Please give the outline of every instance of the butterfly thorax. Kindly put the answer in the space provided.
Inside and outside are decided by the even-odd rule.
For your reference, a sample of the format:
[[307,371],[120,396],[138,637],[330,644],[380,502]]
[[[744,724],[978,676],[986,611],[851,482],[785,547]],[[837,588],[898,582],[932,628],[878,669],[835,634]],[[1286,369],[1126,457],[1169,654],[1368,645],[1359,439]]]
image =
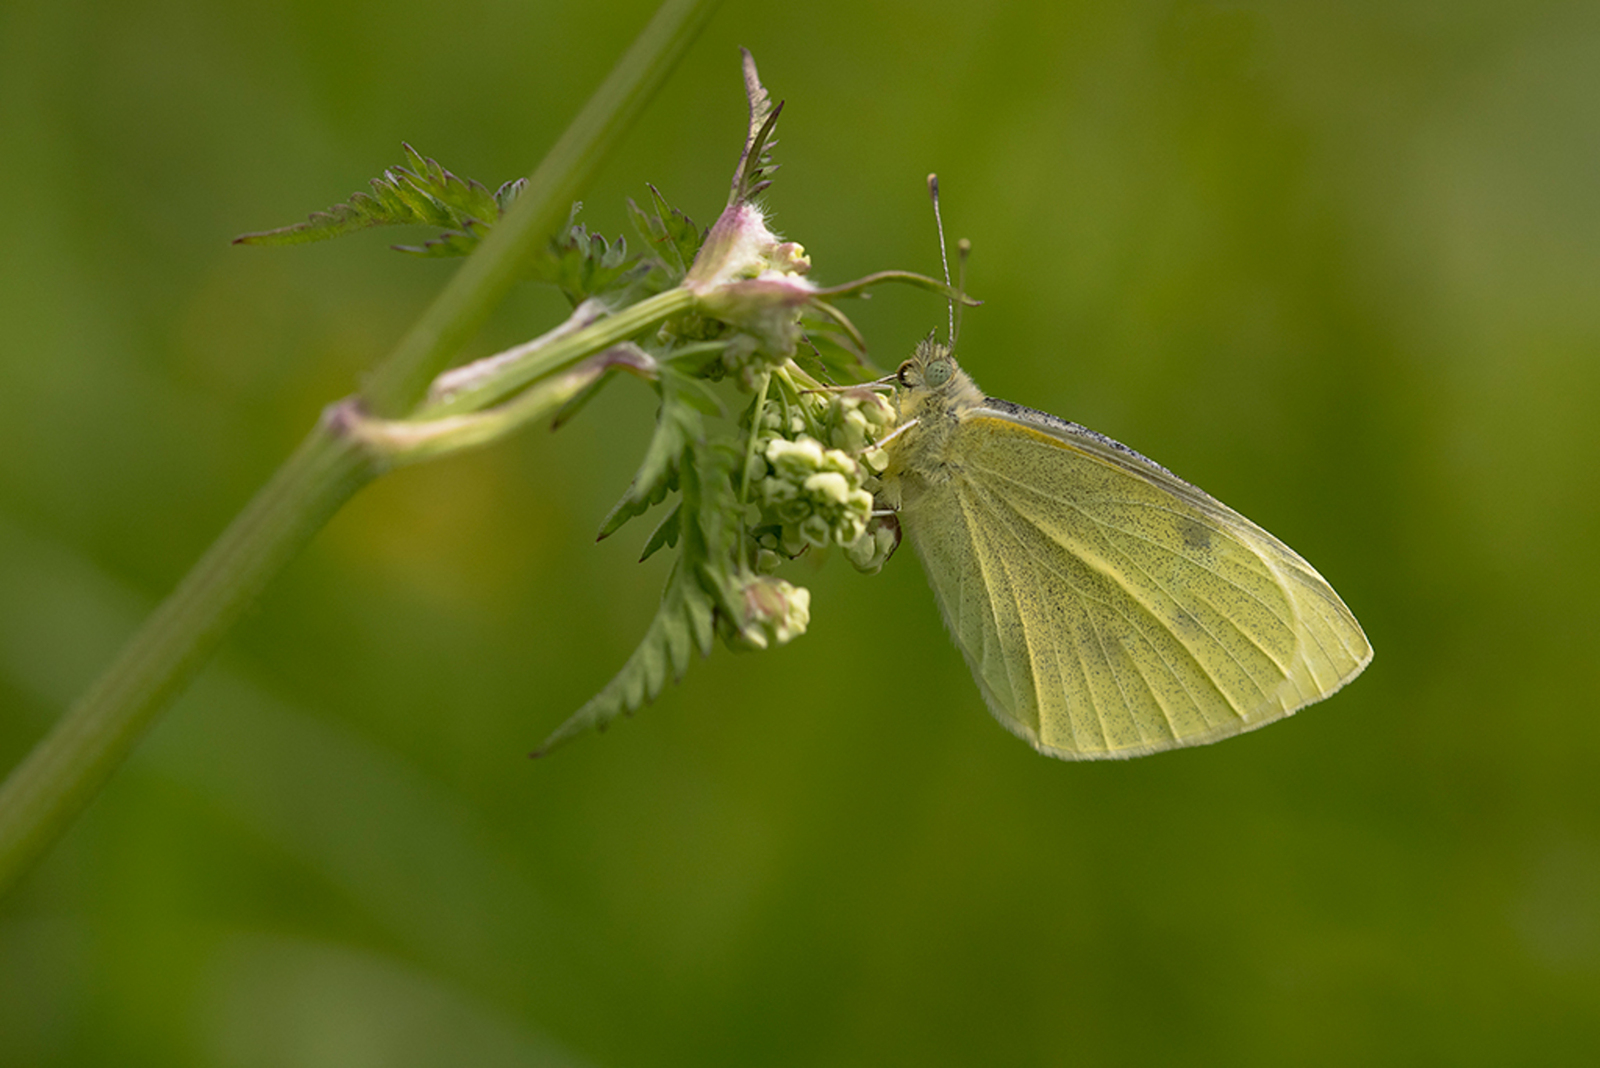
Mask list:
[[949,348],[929,338],[919,344],[912,357],[901,366],[896,376],[900,387],[896,395],[897,433],[888,446],[889,462],[883,476],[883,497],[890,508],[905,509],[930,488],[948,482],[960,468],[949,455],[949,446],[963,413],[984,404],[984,394],[956,363]]

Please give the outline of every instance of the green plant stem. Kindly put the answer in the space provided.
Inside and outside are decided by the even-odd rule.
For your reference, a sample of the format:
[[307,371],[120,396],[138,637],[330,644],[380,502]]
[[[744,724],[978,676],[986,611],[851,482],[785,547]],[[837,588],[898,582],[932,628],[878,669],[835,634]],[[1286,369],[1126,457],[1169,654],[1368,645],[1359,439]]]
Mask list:
[[493,374],[438,401],[420,407],[413,418],[424,420],[480,410],[505,398],[528,384],[586,356],[637,335],[672,317],[692,310],[695,305],[694,294],[682,287],[675,287],[622,309],[547,345],[528,352],[526,357],[496,368]]
[[[747,443],[740,475],[738,502],[741,517],[744,515],[744,507],[748,500],[751,469],[754,463],[757,446],[763,426],[764,411],[773,374],[768,372],[762,375],[756,397],[752,407],[750,425],[747,432]],[[741,537],[740,542],[740,566],[749,566],[747,537]]]
[[[151,723],[192,678],[266,583],[377,470],[366,450],[331,420],[319,425],[134,636],[108,670],[66,714],[0,786],[0,895],[7,891],[70,824],[122,762]],[[431,379],[455,356],[517,277],[524,261],[565,220],[571,201],[673,67],[720,0],[667,0],[533,175],[515,207],[467,261],[399,345],[368,378],[361,395],[367,409],[380,416],[403,416],[422,398]]]
[[267,582],[371,476],[374,469],[356,443],[334,435],[324,423],[316,428],[131,639],[107,671],[65,715],[0,786],[0,893],[7,889],[70,823],[121,763],[159,712],[185,687]]
[[559,414],[562,408],[612,370],[625,369],[646,378],[655,378],[655,360],[643,351],[632,347],[596,353],[581,364],[545,378],[501,405],[483,410],[426,420],[384,420],[366,415],[352,399],[339,409],[351,435],[360,441],[383,469],[431,459],[491,443],[517,431],[534,421]]
[[381,367],[369,377],[361,394],[368,410],[379,417],[396,418],[407,414],[423,396],[430,382],[462,348],[519,276],[527,259],[565,220],[575,197],[668,74],[721,0],[666,0],[612,72],[539,165],[509,213],[493,229]]

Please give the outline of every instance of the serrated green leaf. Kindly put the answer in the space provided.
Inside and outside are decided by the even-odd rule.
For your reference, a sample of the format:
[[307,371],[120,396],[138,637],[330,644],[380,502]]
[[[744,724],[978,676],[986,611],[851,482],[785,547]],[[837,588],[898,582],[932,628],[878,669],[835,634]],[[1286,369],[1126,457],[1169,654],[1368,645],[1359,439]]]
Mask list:
[[462,179],[445,169],[433,159],[424,157],[408,144],[402,144],[411,169],[400,168],[386,175],[402,193],[412,199],[421,199],[442,207],[458,226],[469,220],[491,223],[499,218],[502,208],[498,198],[479,182],[469,179]]
[[501,185],[494,194],[494,198],[502,215],[509,210],[512,204],[527,186],[527,179],[518,177]]
[[729,206],[747,201],[769,186],[777,165],[771,160],[771,150],[776,146],[775,129],[777,118],[783,107],[782,101],[774,105],[768,92],[760,80],[753,57],[747,49],[743,49],[743,66],[749,110],[749,124],[747,138],[735,175],[729,201]]
[[706,231],[683,212],[670,206],[656,187],[647,183],[653,202],[653,212],[642,208],[630,197],[627,202],[630,215],[637,231],[660,265],[670,284],[675,284],[683,278],[705,238]]
[[728,525],[737,526],[737,499],[733,492],[731,475],[735,465],[732,443],[715,443],[697,438],[689,443],[679,477],[681,497],[678,522],[681,545],[678,566],[700,580],[697,588],[706,594],[703,613],[695,615],[697,601],[687,600],[697,645],[704,654],[709,653],[714,632],[717,598],[713,592],[722,590],[732,566]]
[[707,228],[701,226],[691,217],[679,209],[670,205],[655,185],[647,183],[659,218],[668,237],[685,266],[692,263],[707,233]]
[[[685,402],[692,405],[703,414],[726,417],[727,411],[721,399],[710,385],[702,378],[680,374],[675,376],[678,386]],[[669,373],[677,370],[677,365],[673,365]]]
[[657,384],[661,397],[656,427],[637,472],[627,491],[605,520],[597,540],[610,536],[627,522],[663,500],[669,491],[677,487],[676,477],[680,469],[683,455],[692,443],[703,440],[705,431],[702,415],[693,399],[698,392],[698,383],[663,365],[659,370]]
[[694,646],[703,657],[709,655],[715,635],[715,607],[710,597],[703,596],[685,599],[685,612],[690,628],[690,636]]
[[613,679],[544,740],[533,756],[543,756],[565,741],[589,730],[603,730],[619,715],[633,712],[658,697],[668,681],[679,682],[688,669],[691,652],[697,649],[704,655],[710,652],[714,609],[709,596],[696,580],[690,570],[680,565],[670,575],[660,606],[638,647]]
[[681,680],[694,649],[708,656],[715,636],[719,609],[729,611],[734,588],[730,535],[737,532],[737,499],[732,488],[732,473],[738,462],[738,449],[730,442],[710,443],[699,437],[686,438],[679,458],[680,504],[658,529],[645,549],[647,556],[663,543],[678,543],[679,554],[657,612],[640,643],[616,677],[544,741],[536,756],[590,728],[602,730],[620,714],[633,712],[658,696],[668,680]]
[[582,204],[575,204],[567,227],[549,243],[543,254],[534,259],[527,270],[532,280],[557,286],[575,307],[584,300],[597,296],[617,297],[636,286],[652,268],[637,256],[629,256],[625,239],[619,236],[613,243],[602,235],[591,231],[574,219]]
[[461,230],[447,230],[420,245],[392,245],[394,250],[426,258],[446,258],[464,256],[471,252],[488,232],[486,225],[474,221],[469,223]]
[[670,471],[653,483],[645,483],[640,480],[646,470],[642,467],[633,484],[607,515],[596,538],[597,541],[606,539],[632,519],[644,514],[652,507],[664,501],[668,493],[677,488],[676,481]]
[[794,358],[797,364],[809,373],[830,384],[848,384],[879,376],[863,354],[853,349],[853,340],[842,332],[812,329],[807,331],[806,337],[813,344],[798,349]]
[[744,455],[739,443],[726,439],[706,443],[695,449],[692,464],[686,465],[680,479],[685,508],[691,509],[692,523],[684,524],[686,546],[691,546],[702,565],[702,573],[719,588],[725,588],[724,580],[731,576],[733,569],[732,547],[739,532],[742,514],[735,483],[735,474],[742,466]]
[[679,517],[682,511],[680,502],[657,527],[648,540],[640,557],[641,564],[664,547],[674,547],[678,544],[680,529]]
[[477,181],[461,179],[430,158],[424,157],[408,144],[402,145],[409,166],[394,167],[370,182],[372,192],[356,192],[349,201],[310,215],[306,221],[273,230],[241,235],[233,243],[257,245],[289,245],[324,240],[376,226],[395,225],[419,225],[443,228],[445,232],[437,239],[420,246],[395,246],[398,250],[430,257],[463,255],[472,250],[503,213],[522,186],[511,182],[493,194]]

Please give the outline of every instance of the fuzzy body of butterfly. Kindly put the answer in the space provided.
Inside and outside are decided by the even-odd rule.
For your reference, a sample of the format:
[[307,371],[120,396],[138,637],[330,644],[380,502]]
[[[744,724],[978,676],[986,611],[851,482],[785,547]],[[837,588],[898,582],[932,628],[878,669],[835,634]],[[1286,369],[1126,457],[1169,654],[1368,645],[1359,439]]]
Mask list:
[[888,456],[878,500],[894,512],[925,567],[942,614],[995,717],[1046,755],[1066,759],[1126,758],[1217,740],[1271,723],[1334,693],[1364,669],[1373,651],[1351,611],[1310,564],[1268,532],[1132,449],[1074,423],[985,395],[957,365],[949,348],[929,338],[894,375],[899,420],[882,444]]

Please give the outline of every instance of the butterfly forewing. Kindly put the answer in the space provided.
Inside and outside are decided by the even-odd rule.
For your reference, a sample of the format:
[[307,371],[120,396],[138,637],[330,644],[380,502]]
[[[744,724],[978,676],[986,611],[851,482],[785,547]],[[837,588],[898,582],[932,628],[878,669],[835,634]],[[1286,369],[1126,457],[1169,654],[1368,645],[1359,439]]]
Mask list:
[[1104,437],[1030,410],[1006,406],[963,411],[950,454],[960,458],[949,479],[921,496],[904,519],[930,574],[943,612],[997,719],[1047,753],[1070,758],[1129,756],[1209,741],[1268,723],[1334,691],[1369,660],[1371,651],[1349,611],[1315,571],[1281,542],[1171,473]]

